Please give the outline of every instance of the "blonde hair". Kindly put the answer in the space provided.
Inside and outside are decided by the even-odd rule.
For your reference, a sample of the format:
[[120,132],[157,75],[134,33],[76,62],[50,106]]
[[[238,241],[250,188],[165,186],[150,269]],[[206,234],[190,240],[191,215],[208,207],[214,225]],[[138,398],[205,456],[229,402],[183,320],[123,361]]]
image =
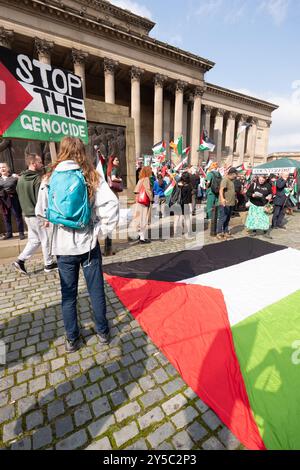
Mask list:
[[100,175],[94,168],[90,159],[86,154],[85,147],[81,139],[77,138],[69,137],[65,137],[61,140],[59,152],[57,156],[57,160],[51,165],[47,174],[47,178],[49,179],[51,175],[58,165],[60,163],[64,161],[71,160],[77,163],[80,167],[84,176],[87,185],[89,200],[91,200],[94,198],[100,179]]
[[144,179],[142,178],[150,177],[152,174],[152,168],[150,166],[146,166],[142,168],[139,175],[139,179]]

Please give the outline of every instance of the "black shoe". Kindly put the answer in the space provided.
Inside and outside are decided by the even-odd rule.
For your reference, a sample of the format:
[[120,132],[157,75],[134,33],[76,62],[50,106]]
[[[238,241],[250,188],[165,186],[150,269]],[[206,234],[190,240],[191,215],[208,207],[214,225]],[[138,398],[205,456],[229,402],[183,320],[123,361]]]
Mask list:
[[67,353],[72,353],[80,349],[81,345],[81,338],[79,337],[73,341],[69,340],[66,337],[65,345],[65,349]]
[[148,244],[152,242],[148,239],[143,239],[145,240],[140,239],[139,243],[144,244]]
[[28,274],[25,267],[25,262],[20,260],[17,260],[13,262],[13,266],[14,266],[16,270],[23,274],[28,275]]
[[57,263],[53,263],[49,265],[45,265],[44,268],[44,272],[48,273],[53,272],[58,270],[58,266]]
[[19,234],[19,239],[22,240],[26,239],[26,238],[25,234]]
[[13,237],[13,235],[11,234],[5,234],[2,238],[2,240],[6,240],[14,238]]
[[109,343],[110,335],[108,331],[108,333],[104,333],[98,332],[97,335],[98,340],[100,344],[107,344]]

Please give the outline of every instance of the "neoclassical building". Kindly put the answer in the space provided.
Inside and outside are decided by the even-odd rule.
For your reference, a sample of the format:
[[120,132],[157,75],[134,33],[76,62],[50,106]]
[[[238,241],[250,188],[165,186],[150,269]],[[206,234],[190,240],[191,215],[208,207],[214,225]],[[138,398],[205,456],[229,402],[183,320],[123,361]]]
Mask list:
[[[55,66],[73,71],[82,78],[88,120],[90,124],[90,148],[92,152],[95,141],[108,151],[114,151],[122,156],[122,171],[127,180],[127,189],[132,189],[135,182],[135,159],[143,154],[150,155],[153,144],[162,140],[170,141],[183,134],[184,145],[191,145],[191,164],[197,164],[200,156],[197,152],[202,129],[206,129],[216,145],[213,158],[220,162],[231,159],[233,163],[258,164],[267,159],[271,115],[277,105],[209,83],[208,74],[215,64],[211,61],[152,38],[148,35],[156,23],[115,6],[104,0],[0,0],[0,45],[11,48],[17,52],[23,52]],[[16,141],[14,153],[19,167],[22,163],[20,155],[21,143]],[[237,138],[239,125],[247,121],[253,125]]]

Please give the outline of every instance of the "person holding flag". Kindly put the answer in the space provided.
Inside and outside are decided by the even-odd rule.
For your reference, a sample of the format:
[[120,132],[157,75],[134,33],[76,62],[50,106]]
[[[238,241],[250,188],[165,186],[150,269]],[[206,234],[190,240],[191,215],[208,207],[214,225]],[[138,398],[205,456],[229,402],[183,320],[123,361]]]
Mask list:
[[218,162],[213,162],[210,166],[206,178],[206,186],[207,204],[206,211],[208,220],[211,220],[212,216],[212,210],[214,206],[218,206],[219,192],[221,182],[222,178],[220,173],[218,169]]

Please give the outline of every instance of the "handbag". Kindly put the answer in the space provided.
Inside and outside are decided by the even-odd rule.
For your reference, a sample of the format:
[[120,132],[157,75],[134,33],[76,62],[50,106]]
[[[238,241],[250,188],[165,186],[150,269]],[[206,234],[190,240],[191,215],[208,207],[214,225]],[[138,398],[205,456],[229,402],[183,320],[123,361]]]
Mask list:
[[265,205],[264,208],[264,212],[269,215],[273,213],[274,209],[272,204],[269,203]]
[[144,205],[148,207],[150,206],[150,199],[148,195],[144,186],[142,184],[142,186],[138,194],[137,201],[140,204]]
[[122,182],[110,181],[110,184],[109,185],[112,190],[118,192],[122,192],[123,190],[123,184]]

